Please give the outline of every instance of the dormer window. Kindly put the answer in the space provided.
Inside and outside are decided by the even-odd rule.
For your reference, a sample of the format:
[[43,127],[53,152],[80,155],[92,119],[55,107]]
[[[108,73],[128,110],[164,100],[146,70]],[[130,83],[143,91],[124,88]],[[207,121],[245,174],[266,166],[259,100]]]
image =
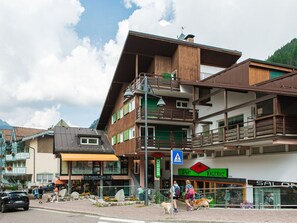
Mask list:
[[100,139],[98,138],[85,137],[81,137],[80,140],[80,144],[83,145],[99,145],[99,143]]

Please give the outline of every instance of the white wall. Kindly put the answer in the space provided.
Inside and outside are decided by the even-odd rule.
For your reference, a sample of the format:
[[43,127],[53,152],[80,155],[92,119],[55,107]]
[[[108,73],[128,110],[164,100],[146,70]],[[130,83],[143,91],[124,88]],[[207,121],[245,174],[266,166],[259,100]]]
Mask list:
[[201,162],[211,168],[228,168],[229,178],[245,178],[248,180],[261,180],[272,181],[293,182],[297,182],[297,161],[297,153],[293,152],[287,152],[289,153],[267,154],[260,155],[242,156],[220,157],[214,158],[210,158],[184,159],[184,166],[174,165],[174,174],[177,174],[178,168],[189,168],[197,162]]
[[[213,105],[211,107],[205,106],[199,106],[199,117],[202,117],[213,113],[224,109],[224,94],[223,92],[221,93],[216,95],[212,97],[210,103]],[[228,108],[244,103],[251,100],[255,99],[255,94],[253,93],[245,93],[229,92],[227,93],[228,99]],[[232,117],[240,114],[244,114],[244,121],[246,122],[248,117],[251,116],[251,106],[248,106],[228,113],[228,117]],[[212,121],[213,123],[214,124],[210,125],[210,130],[218,128],[218,121],[223,120],[224,118],[224,114],[222,114],[209,119],[203,120],[206,121]],[[196,133],[201,132],[202,130],[202,126],[198,124],[198,128],[196,129]],[[219,89],[217,89],[212,90],[215,91]]]
[[202,80],[206,78],[223,70],[224,70],[224,68],[218,67],[209,66],[205,65],[200,65],[200,79]]

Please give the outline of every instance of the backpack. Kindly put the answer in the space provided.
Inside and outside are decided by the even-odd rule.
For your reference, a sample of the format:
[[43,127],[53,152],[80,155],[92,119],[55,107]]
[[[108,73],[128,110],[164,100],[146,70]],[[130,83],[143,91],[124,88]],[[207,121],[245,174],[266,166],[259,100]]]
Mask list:
[[179,186],[175,186],[175,197],[179,197],[180,195],[180,187]]
[[190,189],[189,187],[189,192],[187,192],[191,195],[194,195],[195,193],[195,191],[193,187],[191,187]]

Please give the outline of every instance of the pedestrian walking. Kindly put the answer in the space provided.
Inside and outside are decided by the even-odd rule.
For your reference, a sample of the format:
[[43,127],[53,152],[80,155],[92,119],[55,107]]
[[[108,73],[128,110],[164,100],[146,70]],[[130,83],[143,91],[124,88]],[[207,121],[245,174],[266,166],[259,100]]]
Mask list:
[[39,203],[42,204],[43,190],[42,186],[39,186],[38,191],[38,193]]
[[186,207],[189,212],[189,210],[191,211],[193,210],[192,201],[193,201],[195,192],[193,187],[190,181],[188,180],[186,180],[185,195],[185,199]]
[[56,199],[57,203],[59,201],[58,196],[59,198],[59,189],[57,185],[54,190],[54,196],[52,200],[53,203]]
[[180,196],[180,188],[176,181],[175,180],[171,188],[171,195],[173,199],[173,211],[174,213],[178,213],[177,206],[177,201]]

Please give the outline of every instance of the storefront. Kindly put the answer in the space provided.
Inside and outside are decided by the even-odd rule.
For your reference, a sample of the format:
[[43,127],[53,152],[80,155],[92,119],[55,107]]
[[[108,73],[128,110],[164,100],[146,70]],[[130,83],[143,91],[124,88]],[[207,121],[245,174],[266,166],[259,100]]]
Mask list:
[[200,162],[199,162],[188,168],[178,168],[178,175],[175,175],[174,178],[178,183],[181,187],[181,191],[185,191],[185,180],[190,180],[195,189],[197,193],[196,197],[204,197],[213,198],[212,206],[221,207],[240,207],[240,205],[246,198],[246,179],[240,178],[228,178],[228,168],[211,168],[207,166]]
[[270,208],[268,209],[275,208],[297,208],[297,183],[289,182],[272,181],[256,180],[248,180],[248,185],[253,186],[253,192],[254,204],[256,208]]

